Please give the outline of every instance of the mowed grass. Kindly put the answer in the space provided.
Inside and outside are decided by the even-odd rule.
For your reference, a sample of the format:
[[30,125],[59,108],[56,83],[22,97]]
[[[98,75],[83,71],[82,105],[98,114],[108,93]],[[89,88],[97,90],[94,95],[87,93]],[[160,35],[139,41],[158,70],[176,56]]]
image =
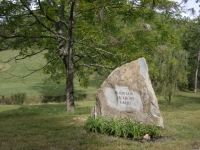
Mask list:
[[154,141],[146,142],[142,142],[124,139],[96,133],[87,133],[83,127],[85,121],[90,114],[95,102],[93,101],[76,101],[76,108],[74,113],[67,114],[65,104],[53,104],[31,105],[14,106],[12,105],[4,105],[0,106],[0,149],[5,150],[82,150],[112,150],[110,149],[119,150],[147,150],[191,150],[195,149],[196,150],[200,149],[200,94],[186,93],[182,92],[179,96],[174,98],[172,105],[167,105],[163,98],[159,96],[159,104],[164,121],[165,128],[161,131],[163,137]]
[[[85,121],[90,114],[95,102],[95,94],[97,89],[103,81],[99,78],[93,77],[91,79],[90,86],[86,89],[79,87],[77,78],[75,81],[75,92],[77,93],[90,95],[89,97],[85,97],[82,101],[75,101],[76,107],[75,112],[70,114],[66,114],[66,108],[65,103],[55,104],[27,105],[0,105],[0,150],[81,150],[196,150],[200,149],[200,94],[181,92],[178,97],[173,97],[172,104],[168,106],[162,96],[158,96],[160,109],[164,120],[165,127],[162,132],[163,137],[154,141],[146,142],[142,142],[124,139],[96,133],[87,133],[83,127]],[[3,68],[0,72],[0,96],[9,96],[12,94],[19,92],[25,92],[30,99],[30,100],[41,96],[45,94],[61,95],[65,93],[65,81],[58,85],[52,82],[47,82],[45,85],[43,82],[49,75],[43,75],[41,71],[23,79],[15,77],[11,77],[10,73],[17,75],[23,75],[29,72],[26,68],[33,69],[41,66],[46,63],[41,54],[39,56],[31,58],[18,62],[10,62],[2,67]],[[17,51],[5,51],[0,53],[0,60],[4,60],[17,54]]]

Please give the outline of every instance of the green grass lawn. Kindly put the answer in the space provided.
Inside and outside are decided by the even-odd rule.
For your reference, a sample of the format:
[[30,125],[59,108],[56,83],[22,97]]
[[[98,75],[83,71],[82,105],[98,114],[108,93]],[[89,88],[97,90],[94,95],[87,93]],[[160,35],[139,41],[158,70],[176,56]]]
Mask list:
[[136,150],[140,149],[149,150],[187,150],[200,149],[200,94],[187,93],[183,92],[178,96],[174,98],[172,105],[166,105],[166,103],[162,97],[158,97],[162,116],[163,116],[165,128],[162,132],[163,138],[156,141],[146,142],[142,143],[137,141],[123,139],[96,133],[88,133],[82,128],[86,119],[90,114],[94,101],[76,101],[76,109],[74,113],[68,114],[66,113],[65,104],[52,104],[12,106],[14,105],[4,105],[0,106],[0,149],[5,150],[40,150],[81,150]]

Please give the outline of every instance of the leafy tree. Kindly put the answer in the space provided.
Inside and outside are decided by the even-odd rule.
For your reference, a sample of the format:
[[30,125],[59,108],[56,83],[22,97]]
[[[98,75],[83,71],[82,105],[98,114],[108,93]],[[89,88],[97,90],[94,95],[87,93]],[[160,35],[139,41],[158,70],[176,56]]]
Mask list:
[[197,80],[200,79],[200,77],[198,74],[197,75],[199,66],[198,65],[199,61],[198,60],[200,48],[200,27],[200,19],[198,16],[197,18],[192,20],[186,18],[181,21],[181,25],[180,29],[182,33],[181,36],[183,48],[189,53],[189,57],[188,64],[189,65],[188,72],[189,72],[188,77],[189,85],[188,83],[189,89],[197,89],[194,87],[197,87]]
[[[156,12],[155,10],[164,10],[169,13],[172,6],[176,6],[176,2],[153,0],[132,1],[120,0],[35,0],[0,0],[0,42],[4,49],[12,48],[13,49],[20,50],[20,54],[13,59],[20,60],[45,51],[45,57],[47,60],[47,64],[41,68],[32,71],[32,73],[41,69],[45,69],[45,72],[51,74],[52,79],[58,80],[65,75],[66,83],[66,103],[67,111],[73,111],[75,106],[74,101],[74,89],[73,82],[74,74],[81,78],[81,83],[83,86],[87,86],[88,75],[95,71],[101,72],[104,69],[114,68],[123,63],[133,58],[133,52],[131,49],[135,50],[139,48],[139,55],[143,55],[148,49],[149,42],[142,47],[140,40],[148,41],[150,36],[145,37],[148,33],[145,31],[150,31],[150,26],[146,22],[154,19]],[[133,35],[140,37],[137,40]],[[132,54],[127,58],[127,53]],[[133,28],[131,22],[135,24]]]
[[158,47],[157,52],[154,56],[155,61],[154,62],[155,66],[158,70],[157,74],[154,76],[154,84],[158,92],[159,92],[163,95],[167,102],[167,103],[171,103],[171,100],[174,93],[176,93],[180,85],[185,84],[187,84],[187,69],[186,71],[187,63],[187,53],[186,51],[174,49],[165,45],[163,45]]
[[[181,37],[182,31],[178,29],[179,27],[179,19],[175,18],[174,19],[171,15],[167,15],[165,11],[162,15],[158,15],[156,20],[154,21],[157,25],[157,29],[154,33],[157,44],[154,53],[151,54],[152,58],[154,58],[149,61],[150,63],[150,73],[152,81],[154,87],[157,92],[163,95],[167,102],[167,103],[171,103],[172,97],[178,90],[184,87],[186,87],[188,80],[187,82],[188,69],[187,71],[188,65],[187,66],[188,59],[188,55],[187,51],[183,50],[182,44],[181,41]],[[165,18],[167,17],[168,19]]]

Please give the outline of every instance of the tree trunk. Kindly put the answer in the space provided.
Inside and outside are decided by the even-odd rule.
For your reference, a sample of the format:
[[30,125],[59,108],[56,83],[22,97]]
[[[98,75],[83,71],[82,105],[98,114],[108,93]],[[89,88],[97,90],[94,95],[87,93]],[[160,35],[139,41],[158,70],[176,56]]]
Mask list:
[[72,36],[73,32],[73,23],[74,17],[73,12],[74,14],[74,8],[75,2],[73,1],[71,1],[71,6],[69,19],[68,24],[68,30],[66,46],[66,56],[64,61],[66,62],[66,95],[66,104],[67,112],[73,112],[75,107],[74,98],[74,86],[73,82],[74,76],[74,45]]
[[67,56],[65,60],[68,61],[66,68],[66,106],[67,112],[73,112],[74,110],[75,105],[74,100],[74,85],[73,81],[74,77],[74,65],[72,61],[70,59],[71,57],[69,56],[68,58]]
[[194,92],[197,93],[198,87],[198,71],[200,58],[200,50],[198,54],[198,59],[196,71],[195,76],[195,87]]
[[63,59],[64,65],[65,63],[66,75],[66,106],[67,112],[73,112],[75,107],[74,98],[74,81],[73,83],[74,75],[74,63],[73,59],[74,55],[73,46],[73,42],[70,42],[70,46],[67,46],[68,49],[65,50],[67,54],[66,55]]
[[74,85],[73,81],[74,77],[74,45],[72,36],[73,34],[73,26],[74,14],[73,16],[75,2],[71,1],[71,6],[69,19],[67,24],[68,24],[66,39],[61,38],[63,35],[62,28],[63,27],[58,24],[56,24],[56,26],[58,34],[58,38],[60,55],[61,59],[62,59],[65,66],[66,72],[66,106],[67,112],[73,112],[75,107],[74,98]]
[[168,96],[169,100],[168,98],[168,104],[171,104],[171,95]]

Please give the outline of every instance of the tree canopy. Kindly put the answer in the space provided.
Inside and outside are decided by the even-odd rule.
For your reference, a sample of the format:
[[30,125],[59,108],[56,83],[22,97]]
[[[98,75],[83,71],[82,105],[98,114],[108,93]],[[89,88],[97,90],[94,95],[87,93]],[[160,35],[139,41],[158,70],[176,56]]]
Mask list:
[[74,92],[73,81],[75,74],[80,78],[80,82],[83,86],[87,86],[90,74],[95,71],[99,73],[109,73],[109,69],[113,69],[122,64],[141,56],[145,57],[151,63],[153,63],[152,59],[155,55],[157,49],[164,45],[174,50],[181,50],[182,48],[177,33],[172,31],[177,29],[175,23],[180,10],[178,3],[170,1],[148,0],[133,1],[121,0],[13,0],[9,1],[5,0],[0,0],[0,36],[1,50],[11,49],[20,51],[19,55],[12,59],[18,60],[33,56],[43,52],[47,61],[46,65],[31,72],[32,73],[38,70],[44,69],[44,72],[51,74],[51,78],[56,81],[62,78],[66,78],[66,91],[67,111],[74,111],[74,100],[73,96]]

